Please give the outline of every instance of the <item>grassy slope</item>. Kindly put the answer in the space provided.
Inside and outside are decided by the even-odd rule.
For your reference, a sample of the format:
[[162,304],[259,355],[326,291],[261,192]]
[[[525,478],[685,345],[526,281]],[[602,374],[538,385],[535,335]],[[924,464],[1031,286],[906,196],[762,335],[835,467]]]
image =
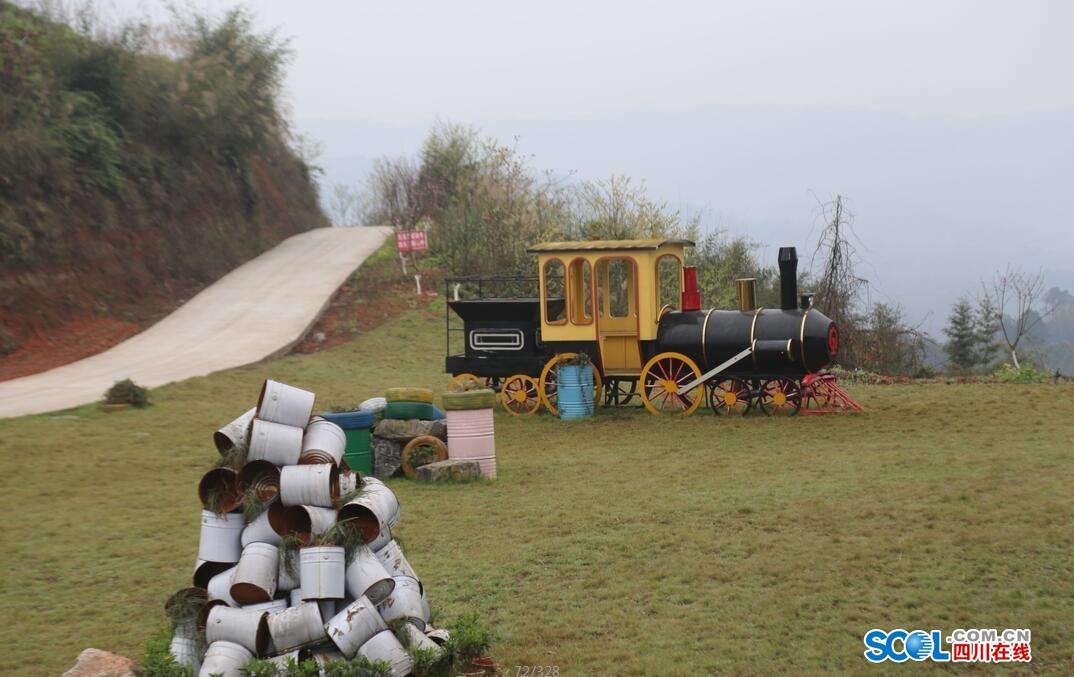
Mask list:
[[[1070,452],[1074,386],[930,385],[855,388],[869,414],[823,418],[715,420],[709,415],[662,421],[640,411],[615,412],[588,423],[497,416],[500,479],[487,485],[430,487],[392,481],[405,509],[399,532],[433,602],[448,617],[473,608],[503,634],[493,653],[505,664],[559,665],[564,674],[741,672],[866,671],[860,637],[869,628],[1029,627],[1034,631],[1034,667],[1064,671],[1074,659],[1074,579],[1071,560],[1074,462]],[[198,541],[197,480],[215,458],[210,432],[250,405],[266,375],[317,391],[319,406],[362,398],[395,384],[442,384],[442,317],[418,310],[332,351],[270,362],[159,388],[152,409],[105,415],[90,407],[55,415],[0,421],[0,510],[7,518],[1,588],[0,674],[58,674],[88,645],[138,655],[144,641],[163,620],[160,604],[171,591],[188,583]]]

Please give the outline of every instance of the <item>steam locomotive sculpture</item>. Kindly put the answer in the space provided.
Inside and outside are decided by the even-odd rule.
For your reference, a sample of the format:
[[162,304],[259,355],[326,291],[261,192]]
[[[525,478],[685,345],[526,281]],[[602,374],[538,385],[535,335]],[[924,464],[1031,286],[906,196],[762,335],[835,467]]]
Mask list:
[[[805,400],[824,407],[838,389],[831,376],[818,374],[839,352],[839,333],[835,324],[811,304],[812,296],[797,293],[797,256],[793,246],[779,249],[781,308],[756,308],[754,279],[737,280],[740,304],[738,310],[702,310],[695,269],[684,266],[684,249],[694,243],[683,240],[624,240],[546,243],[529,248],[539,259],[536,296],[517,291],[496,297],[458,298],[459,286],[474,279],[448,280],[456,298],[448,303],[448,354],[445,368],[456,380],[482,378],[499,391],[502,404],[510,413],[533,413],[543,406],[556,413],[556,366],[584,354],[590,358],[594,377],[594,398],[608,405],[624,405],[638,397],[651,413],[691,414],[706,400],[718,414],[744,414],[756,404],[767,414],[796,414]],[[452,312],[463,320],[464,349],[452,355]],[[519,281],[486,279],[487,284]]]

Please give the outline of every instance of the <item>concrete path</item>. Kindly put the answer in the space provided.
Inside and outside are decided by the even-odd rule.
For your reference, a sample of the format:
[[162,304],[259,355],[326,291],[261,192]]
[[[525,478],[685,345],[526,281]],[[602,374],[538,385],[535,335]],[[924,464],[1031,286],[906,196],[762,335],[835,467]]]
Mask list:
[[102,353],[40,374],[0,382],[0,418],[53,411],[97,401],[115,381],[129,377],[141,386],[153,387],[255,362],[292,347],[312,325],[340,285],[387,238],[391,228],[371,227],[363,228],[321,228],[294,236],[228,274],[152,327]]

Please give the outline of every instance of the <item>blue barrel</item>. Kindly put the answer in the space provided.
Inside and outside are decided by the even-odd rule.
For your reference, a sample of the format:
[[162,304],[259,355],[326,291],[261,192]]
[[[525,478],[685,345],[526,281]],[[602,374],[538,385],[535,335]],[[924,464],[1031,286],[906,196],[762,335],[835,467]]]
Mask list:
[[319,415],[343,429],[346,439],[344,457],[349,467],[363,476],[372,475],[371,440],[371,429],[374,425],[374,414],[370,411],[361,410],[346,412],[327,412]]
[[557,366],[557,405],[560,419],[580,419],[594,415],[594,401],[593,392],[594,386],[593,371],[591,365],[574,365],[569,364]]

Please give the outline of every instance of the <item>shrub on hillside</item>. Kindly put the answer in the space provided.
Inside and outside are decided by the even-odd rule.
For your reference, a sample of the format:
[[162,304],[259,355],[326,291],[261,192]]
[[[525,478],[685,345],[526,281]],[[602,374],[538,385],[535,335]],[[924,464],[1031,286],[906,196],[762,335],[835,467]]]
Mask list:
[[137,408],[143,408],[149,406],[148,389],[137,385],[130,379],[123,379],[125,380],[115,382],[108,390],[105,394],[104,398],[105,404],[128,404]]

